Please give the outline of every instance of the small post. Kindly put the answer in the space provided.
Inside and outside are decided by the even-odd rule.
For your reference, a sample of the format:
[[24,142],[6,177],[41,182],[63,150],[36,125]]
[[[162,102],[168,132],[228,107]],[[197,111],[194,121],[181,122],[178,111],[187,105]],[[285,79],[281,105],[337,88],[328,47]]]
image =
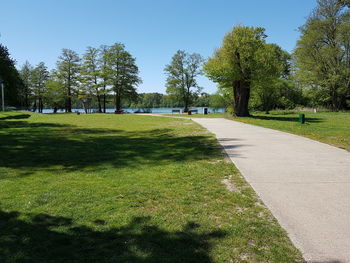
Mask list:
[[3,80],[0,79],[0,81],[2,92],[2,111],[5,111],[4,94],[4,85]]
[[299,123],[304,124],[305,122],[305,114],[299,113]]

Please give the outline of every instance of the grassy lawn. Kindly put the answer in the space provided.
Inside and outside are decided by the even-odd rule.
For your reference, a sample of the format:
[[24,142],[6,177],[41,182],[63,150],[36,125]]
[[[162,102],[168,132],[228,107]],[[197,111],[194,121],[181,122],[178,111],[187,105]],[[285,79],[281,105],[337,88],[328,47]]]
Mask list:
[[316,113],[310,112],[303,112],[306,116],[306,124],[298,124],[298,112],[290,111],[271,111],[269,115],[261,112],[253,112],[252,117],[238,118],[234,118],[227,113],[213,113],[206,115],[201,114],[187,115],[184,114],[180,115],[167,115],[170,116],[179,116],[193,118],[227,118],[233,120],[268,128],[275,129],[299,135],[323,142],[350,151],[350,112],[320,112]]
[[329,144],[345,149],[350,151],[350,112],[320,112],[318,113],[304,112],[306,119],[306,123],[302,124],[298,123],[298,113],[290,111],[273,111],[269,114],[258,112],[252,113],[253,117],[243,118],[232,118],[233,120],[279,130],[303,136]]
[[[188,120],[145,116],[101,114],[83,115],[68,114],[44,115],[20,112],[0,114],[0,262],[140,262],[144,263],[165,262],[169,263],[182,262],[204,263],[219,262],[302,262],[301,255],[291,244],[286,234],[248,186],[231,163],[227,162],[215,138],[198,125]],[[226,189],[223,178],[232,191]]]

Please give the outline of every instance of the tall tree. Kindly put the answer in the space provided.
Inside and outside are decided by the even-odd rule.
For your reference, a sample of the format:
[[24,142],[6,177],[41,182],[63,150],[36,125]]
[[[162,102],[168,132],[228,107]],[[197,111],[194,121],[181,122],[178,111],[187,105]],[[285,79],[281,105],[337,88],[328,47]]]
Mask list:
[[265,85],[282,74],[283,67],[276,56],[275,48],[273,46],[266,44],[265,40],[266,36],[263,28],[248,27],[239,25],[233,28],[224,38],[221,48],[217,49],[213,56],[206,62],[204,69],[208,77],[213,81],[218,83],[220,88],[225,89],[232,89],[234,100],[234,112],[236,116],[249,116],[249,101],[251,94],[251,89],[259,83],[265,82]]
[[320,103],[334,110],[338,110],[346,108],[346,101],[350,94],[350,10],[336,0],[317,0],[318,5],[307,20],[305,25],[300,28],[301,34],[300,40],[297,43],[297,47],[295,53],[296,75],[299,81],[309,88],[313,88],[317,94]]
[[80,71],[80,60],[79,56],[75,51],[68,49],[62,49],[62,53],[57,62],[57,75],[59,79],[63,82],[66,90],[65,108],[66,112],[72,112],[72,98],[74,91],[77,87],[77,81]]
[[32,84],[32,78],[33,66],[27,61],[26,61],[21,68],[19,72],[21,78],[23,83],[23,87],[22,91],[20,95],[23,99],[24,101],[24,105],[26,109],[29,109],[29,99],[32,92],[33,85]]
[[99,49],[99,61],[100,72],[99,70],[101,81],[102,90],[103,108],[103,113],[106,113],[106,106],[107,100],[106,102],[108,91],[108,66],[108,62],[109,46],[105,45],[101,45]]
[[101,93],[100,89],[102,84],[100,83],[99,78],[101,74],[99,66],[99,50],[95,48],[91,47],[88,47],[83,57],[83,59],[81,69],[81,75],[80,79],[85,89],[85,93],[92,94],[97,97],[98,107],[98,112],[102,112],[101,97]]
[[122,98],[135,98],[136,100],[137,95],[136,90],[136,86],[142,81],[138,75],[139,71],[137,66],[135,62],[135,58],[126,50],[124,45],[120,43],[116,43],[108,49],[107,58],[107,78],[110,84],[112,85],[115,96],[115,110],[120,111],[122,107]]
[[17,70],[15,66],[15,60],[10,57],[10,54],[6,46],[0,44],[0,80],[4,81],[5,89],[5,104],[9,105],[18,106],[24,105],[20,98],[20,92],[23,87],[23,83]]
[[201,67],[202,69],[203,59],[200,54],[195,53],[191,54],[187,53],[182,50],[178,50],[172,58],[171,63],[166,66],[164,70],[167,76],[166,85],[168,94],[180,99],[183,103],[184,107],[184,111],[187,112],[193,96],[194,94],[199,92],[200,89],[195,78],[202,74]]
[[46,84],[46,88],[45,97],[47,104],[54,109],[54,113],[56,113],[58,109],[62,109],[65,108],[66,102],[66,89],[65,85],[61,79],[57,77],[58,74],[54,71],[50,73],[50,77],[47,82]]
[[[34,108],[38,107],[38,112],[41,113],[43,112],[43,98],[46,91],[45,89],[46,87],[46,83],[49,77],[49,73],[46,66],[45,66],[44,62],[40,62],[33,70],[32,72],[31,81],[33,86],[34,104],[35,104]],[[36,102],[38,102],[37,106],[36,107]]]

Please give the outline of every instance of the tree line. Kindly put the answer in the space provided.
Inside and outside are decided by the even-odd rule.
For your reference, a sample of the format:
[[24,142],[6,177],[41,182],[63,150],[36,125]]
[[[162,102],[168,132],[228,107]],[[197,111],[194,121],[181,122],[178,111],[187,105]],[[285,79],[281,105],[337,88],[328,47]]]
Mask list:
[[[312,11],[305,24],[299,28],[301,34],[293,53],[289,54],[276,44],[267,43],[265,29],[260,27],[236,26],[226,34],[220,47],[206,60],[199,54],[178,50],[164,68],[167,95],[156,93],[145,93],[137,94],[136,88],[141,82],[135,58],[126,50],[124,44],[118,43],[111,46],[102,46],[98,48],[88,47],[82,57],[72,50],[63,49],[55,69],[50,72],[43,62],[33,67],[27,61],[18,72],[5,46],[0,46],[0,73],[7,86],[8,104],[18,105],[35,108],[42,112],[44,105],[56,108],[63,108],[68,112],[72,112],[72,105],[82,104],[85,109],[96,107],[98,112],[106,112],[106,107],[113,105],[118,112],[123,107],[147,108],[152,107],[183,107],[186,111],[192,106],[226,107],[237,116],[248,116],[251,109],[263,110],[268,113],[271,109],[278,108],[284,109],[293,108],[299,105],[317,107],[322,106],[336,111],[350,108],[350,4],[348,0],[317,0],[317,7]],[[202,92],[203,88],[197,84],[198,75],[204,75],[218,84],[218,92],[210,95]]]
[[81,104],[86,112],[90,107],[92,101],[96,101],[98,112],[106,112],[106,107],[108,100],[112,99],[116,110],[121,110],[123,99],[129,99],[136,96],[136,86],[142,81],[138,75],[139,70],[135,62],[135,58],[126,50],[124,45],[119,43],[110,46],[102,45],[100,48],[88,47],[81,58],[75,51],[68,49],[63,49],[57,61],[55,69],[49,71],[44,62],[41,62],[33,67],[28,61],[23,65],[19,71],[19,76],[22,82],[21,88],[18,94],[18,99],[21,105],[27,108],[38,109],[39,113],[43,111],[44,105],[49,106],[55,109],[65,109],[66,112],[72,112],[72,107],[73,103],[77,105]]

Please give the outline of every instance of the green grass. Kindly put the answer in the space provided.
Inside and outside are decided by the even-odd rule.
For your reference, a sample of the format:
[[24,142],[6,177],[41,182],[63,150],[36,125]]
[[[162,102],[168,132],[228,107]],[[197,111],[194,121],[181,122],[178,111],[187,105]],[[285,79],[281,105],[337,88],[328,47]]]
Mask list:
[[[212,134],[189,120],[145,116],[101,114],[84,115],[66,114],[44,115],[20,112],[0,114],[0,262],[124,262],[143,263],[165,262],[169,263],[182,262],[204,263],[219,262],[302,262],[299,250],[293,247],[285,233],[230,162],[226,161],[221,149]],[[230,192],[222,182],[226,178],[236,191]]]
[[273,111],[269,114],[258,112],[252,113],[253,117],[241,118],[231,118],[233,120],[283,131],[303,136],[342,148],[350,151],[350,112],[320,112],[316,113],[308,112],[304,112],[306,119],[306,123],[302,124],[298,123],[298,113],[291,111]]
[[261,112],[253,112],[251,117],[245,117],[235,118],[226,113],[212,113],[207,115],[199,114],[187,115],[183,114],[181,115],[175,114],[166,116],[179,116],[193,118],[227,118],[233,120],[264,127],[283,131],[299,135],[335,146],[350,151],[350,112],[320,112],[316,113],[310,112],[303,112],[306,116],[306,123],[302,124],[298,123],[298,116],[299,112],[291,111],[271,111],[269,115]]

